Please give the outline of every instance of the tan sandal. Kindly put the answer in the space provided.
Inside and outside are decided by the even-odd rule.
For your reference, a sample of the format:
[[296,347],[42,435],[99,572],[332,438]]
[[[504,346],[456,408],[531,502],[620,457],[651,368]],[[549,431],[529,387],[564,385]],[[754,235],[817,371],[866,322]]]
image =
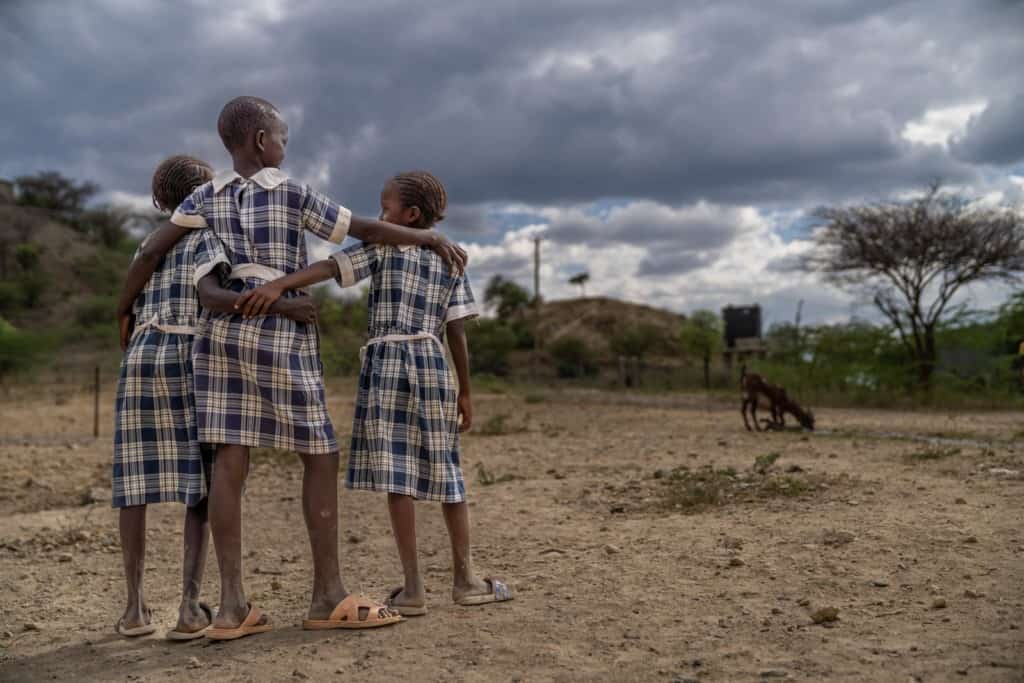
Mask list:
[[[398,623],[403,620],[402,616],[389,607],[382,605],[362,596],[350,594],[339,603],[326,620],[308,619],[303,621],[303,630],[352,629],[373,628],[386,626]],[[365,610],[365,616],[360,616],[360,610]]]
[[271,631],[273,627],[269,619],[264,623],[260,623],[264,616],[260,609],[250,604],[248,614],[241,624],[235,628],[228,628],[208,627],[205,634],[208,639],[224,641],[237,639],[248,636]]

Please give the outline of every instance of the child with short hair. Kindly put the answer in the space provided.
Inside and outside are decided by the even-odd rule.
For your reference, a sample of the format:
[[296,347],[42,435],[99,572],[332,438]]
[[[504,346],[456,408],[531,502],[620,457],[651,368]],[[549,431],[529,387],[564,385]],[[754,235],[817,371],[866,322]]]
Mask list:
[[[211,452],[199,444],[193,400],[192,345],[200,312],[196,285],[201,281],[213,291],[220,289],[216,269],[228,261],[218,240],[211,231],[194,231],[170,250],[142,292],[133,301],[131,314],[123,322],[121,332],[123,356],[115,406],[115,430],[112,481],[112,505],[120,510],[119,523],[129,602],[115,629],[126,637],[148,635],[156,630],[143,591],[147,504],[174,501],[186,505],[184,532],[183,587],[177,626],[166,634],[169,640],[190,640],[202,636],[213,619],[209,607],[199,599],[208,545],[207,493]],[[214,174],[208,164],[193,157],[181,155],[169,157],[157,167],[152,180],[153,204],[162,211],[170,211]],[[303,312],[287,301],[283,299],[272,311],[285,310],[304,319],[314,310],[309,302]],[[225,301],[230,309],[235,296]]]
[[[392,590],[386,603],[405,616],[426,615],[425,592],[417,561],[414,500],[441,501],[453,553],[453,601],[460,605],[479,605],[512,599],[508,585],[493,578],[479,578],[473,571],[470,552],[469,516],[459,458],[459,432],[470,429],[472,421],[468,351],[463,321],[479,315],[467,277],[451,272],[437,255],[423,248],[362,244],[349,247],[303,270],[267,284],[240,297],[239,306],[246,315],[260,315],[286,291],[334,278],[345,288],[372,277],[368,306],[369,334],[360,375],[346,487],[387,492],[392,526],[405,576],[405,584]],[[443,218],[448,199],[443,184],[429,172],[412,172],[395,175],[381,192],[381,220],[427,231]],[[452,383],[441,336],[447,336],[459,383]]]
[[[276,318],[248,319],[238,315],[212,313],[205,317],[203,333],[193,349],[199,438],[218,445],[210,506],[210,520],[221,578],[221,606],[207,637],[226,641],[271,629],[269,618],[246,601],[242,580],[241,547],[241,493],[247,470],[250,447],[272,447],[299,452],[304,465],[303,508],[314,564],[312,599],[304,629],[363,628],[390,625],[402,620],[399,614],[378,603],[348,593],[342,585],[338,563],[337,494],[338,447],[326,407],[317,327]],[[156,258],[190,229],[210,227],[223,242],[231,268],[229,283],[236,293],[306,267],[305,231],[339,244],[348,233],[367,241],[427,245],[461,268],[466,254],[441,236],[352,216],[348,210],[280,171],[289,131],[278,109],[264,99],[243,96],[229,102],[221,112],[217,129],[233,161],[233,170],[218,174],[185,200],[148,250],[128,270],[126,296],[146,280]]]

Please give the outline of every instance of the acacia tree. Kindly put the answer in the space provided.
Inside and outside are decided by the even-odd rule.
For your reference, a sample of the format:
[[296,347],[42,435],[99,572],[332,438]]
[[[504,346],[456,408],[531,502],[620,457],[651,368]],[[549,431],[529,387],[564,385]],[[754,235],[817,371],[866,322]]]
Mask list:
[[569,283],[580,287],[581,297],[586,297],[585,283],[591,278],[588,272],[583,272],[571,277],[568,281]]
[[814,215],[820,222],[814,234],[814,247],[802,264],[805,269],[823,274],[828,282],[852,291],[866,291],[877,308],[893,326],[916,367],[918,381],[929,388],[936,363],[936,329],[965,312],[965,306],[952,303],[967,284],[989,280],[1016,281],[1024,271],[1024,219],[1019,212],[1003,207],[982,207],[958,195],[942,193],[939,183],[933,183],[922,196],[906,201],[890,201],[860,206],[819,208]]

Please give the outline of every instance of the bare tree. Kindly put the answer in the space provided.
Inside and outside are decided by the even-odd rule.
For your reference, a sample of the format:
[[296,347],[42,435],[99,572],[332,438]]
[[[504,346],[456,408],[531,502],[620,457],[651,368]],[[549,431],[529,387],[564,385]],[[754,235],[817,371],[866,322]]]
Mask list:
[[1024,219],[1019,212],[1003,207],[982,207],[958,195],[943,193],[937,181],[921,196],[907,201],[891,201],[861,206],[820,208],[814,213],[820,222],[814,234],[815,247],[802,264],[804,269],[822,273],[829,282],[849,290],[865,291],[894,328],[917,367],[918,380],[926,387],[930,386],[937,355],[935,336],[938,326],[953,321],[964,312],[964,305],[954,305],[953,298],[969,283],[991,280],[1017,281],[1024,272]]

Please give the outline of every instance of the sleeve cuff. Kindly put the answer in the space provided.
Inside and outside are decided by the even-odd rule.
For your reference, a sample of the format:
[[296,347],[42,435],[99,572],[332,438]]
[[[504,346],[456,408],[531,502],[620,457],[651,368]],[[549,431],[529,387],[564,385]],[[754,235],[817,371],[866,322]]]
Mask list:
[[350,287],[356,284],[355,273],[351,258],[345,251],[340,251],[331,255],[338,267],[338,276],[335,280],[343,287]]
[[221,257],[215,260],[196,267],[193,274],[193,282],[194,286],[198,287],[201,280],[215,269],[220,264],[230,265],[227,259],[223,257]]
[[173,214],[170,220],[175,225],[186,228],[204,228],[208,227],[205,218],[200,214],[184,214],[176,210]]
[[352,214],[350,210],[344,207],[339,206],[338,211],[338,217],[331,234],[329,238],[330,243],[339,244],[344,240],[348,233],[351,221]]
[[445,319],[446,323],[462,319],[475,318],[479,316],[479,312],[475,303],[471,303],[463,305],[453,306],[448,309]]

